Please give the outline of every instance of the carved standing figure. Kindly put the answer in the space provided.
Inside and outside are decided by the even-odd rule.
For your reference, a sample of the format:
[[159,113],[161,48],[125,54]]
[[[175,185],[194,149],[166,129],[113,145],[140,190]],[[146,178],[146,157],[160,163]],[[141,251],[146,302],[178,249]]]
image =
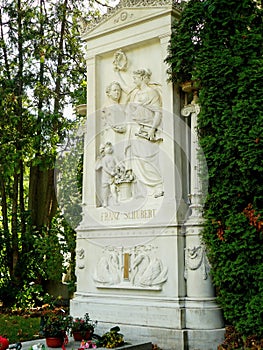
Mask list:
[[125,109],[124,105],[120,103],[122,96],[122,90],[120,84],[116,81],[112,81],[106,88],[106,94],[108,98],[107,104],[103,107],[102,112],[102,126],[101,141],[102,143],[111,142],[114,146],[115,154],[119,161],[122,161],[124,158],[124,151],[126,139],[125,132],[126,134],[126,118]]
[[131,162],[131,166],[138,180],[147,187],[148,195],[153,196],[157,198],[164,195],[163,188],[163,182],[160,170],[159,161],[159,147],[158,143],[162,140],[159,136],[159,130],[162,120],[162,102],[160,92],[150,84],[151,72],[149,69],[139,69],[133,73],[133,77],[136,87],[131,91],[128,105],[127,106],[128,119],[130,125],[128,146],[126,150],[129,155]]
[[116,187],[114,181],[116,173],[117,160],[113,153],[113,147],[111,143],[107,142],[104,147],[101,146],[100,150],[101,154],[97,161],[96,170],[100,170],[101,168],[102,174],[101,179],[102,199],[102,203],[103,207],[108,207],[108,200],[111,193],[115,203],[117,202],[117,198]]

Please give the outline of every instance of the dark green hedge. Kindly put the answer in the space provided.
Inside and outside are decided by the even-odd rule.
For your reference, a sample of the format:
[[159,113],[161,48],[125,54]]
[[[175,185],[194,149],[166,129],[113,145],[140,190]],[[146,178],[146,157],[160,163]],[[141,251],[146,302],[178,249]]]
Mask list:
[[[201,88],[199,93],[201,109],[198,122],[198,128],[201,146],[207,161],[209,176],[209,191],[204,209],[205,223],[203,238],[207,246],[208,254],[212,267],[213,280],[217,290],[218,300],[223,309],[226,320],[232,324],[244,335],[256,334],[263,337],[263,172],[263,113],[262,92],[263,80],[262,50],[263,39],[262,10],[255,0],[189,0],[182,13],[182,20],[176,24],[167,61],[170,65],[170,77],[179,84],[188,68],[191,78],[199,81]],[[179,63],[184,56],[184,64],[182,72]],[[196,37],[190,34],[194,27]]]

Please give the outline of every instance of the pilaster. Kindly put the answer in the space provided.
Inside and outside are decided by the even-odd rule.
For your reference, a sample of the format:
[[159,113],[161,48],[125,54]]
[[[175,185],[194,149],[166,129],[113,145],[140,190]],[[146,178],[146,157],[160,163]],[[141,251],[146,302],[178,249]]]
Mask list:
[[184,225],[185,229],[185,269],[186,289],[187,291],[185,300],[186,312],[186,328],[193,330],[221,330],[221,332],[217,331],[219,343],[223,335],[223,330],[224,324],[221,310],[216,303],[215,293],[210,274],[210,265],[206,255],[206,250],[201,238],[203,225],[203,221],[202,214],[204,197],[207,190],[204,185],[200,180],[200,162],[203,162],[202,167],[205,167],[205,160],[199,147],[197,131],[197,118],[200,111],[200,107],[198,103],[198,98],[197,91],[193,90],[193,99],[191,103],[184,106],[182,110],[182,115],[190,119],[191,128],[190,151],[190,192],[189,196],[191,213]]

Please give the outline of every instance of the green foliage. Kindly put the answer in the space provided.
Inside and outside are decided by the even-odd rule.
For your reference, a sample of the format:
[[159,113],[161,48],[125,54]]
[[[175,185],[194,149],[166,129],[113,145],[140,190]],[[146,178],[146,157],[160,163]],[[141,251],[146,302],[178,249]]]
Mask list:
[[81,206],[82,196],[82,184],[83,162],[83,157],[84,141],[82,129],[84,124],[80,122],[75,124],[75,128],[72,128],[65,143],[61,148],[61,150],[57,159],[56,167],[59,174],[59,178],[57,186],[57,196],[60,207],[63,212],[64,217],[67,221],[70,227],[74,229],[78,226],[82,218],[81,214],[82,210]]
[[67,105],[78,103],[83,97],[86,78],[85,60],[81,47],[79,24],[79,18],[83,16],[88,20],[99,13],[93,9],[93,1],[89,2],[88,9],[84,0],[58,0],[51,2],[40,0],[37,7],[34,0],[6,0],[1,4],[0,13],[0,163],[0,198],[1,212],[0,233],[0,298],[6,305],[31,304],[40,302],[38,295],[31,287],[33,297],[32,301],[26,287],[32,282],[36,282],[35,286],[43,284],[46,279],[55,279],[59,281],[70,265],[71,272],[70,281],[71,289],[74,285],[75,233],[74,229],[77,225],[80,213],[80,206],[75,206],[70,214],[74,219],[74,225],[70,226],[58,210],[58,205],[54,185],[56,179],[55,160],[57,156],[57,147],[63,144],[75,122],[65,112]]
[[[261,91],[261,84],[263,77],[262,55],[263,51],[262,40],[263,27],[262,22],[262,10],[255,1],[247,0],[236,1],[222,0],[190,0],[187,4],[172,39],[168,61],[171,66],[171,78],[176,82],[180,82],[181,77],[177,73],[180,66],[180,57],[186,57],[189,76],[200,82],[199,102],[201,106],[198,122],[200,144],[206,158],[209,176],[209,188],[204,210],[205,222],[203,236],[211,263],[214,283],[217,289],[218,300],[223,309],[226,321],[234,325],[242,335],[256,334],[262,337],[263,333],[262,301],[263,297],[262,241],[263,237],[262,227],[263,205],[263,146],[263,111]],[[184,40],[192,40],[188,45],[182,46]],[[190,48],[194,56],[189,55]],[[181,46],[178,52],[174,49]],[[194,27],[193,37],[191,33]],[[197,50],[193,50],[194,44]]]
[[42,286],[34,283],[32,283],[28,285],[24,285],[22,289],[20,289],[16,295],[16,304],[14,305],[14,309],[28,309],[36,307],[37,301],[43,304],[44,295]]
[[168,72],[173,82],[180,83],[195,79],[196,60],[198,56],[199,51],[202,46],[201,36],[204,17],[204,7],[201,1],[192,1],[190,5],[188,4],[185,5],[181,14],[180,21],[176,20],[173,25],[173,37],[170,43],[169,50],[169,54],[166,60],[170,66]]

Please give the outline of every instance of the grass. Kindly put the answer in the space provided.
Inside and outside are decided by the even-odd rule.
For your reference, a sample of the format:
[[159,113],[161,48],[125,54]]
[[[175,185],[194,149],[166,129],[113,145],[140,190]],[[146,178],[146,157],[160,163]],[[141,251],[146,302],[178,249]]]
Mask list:
[[32,340],[40,338],[39,334],[40,324],[40,317],[30,317],[26,315],[25,316],[21,316],[5,314],[1,313],[0,316],[0,335],[9,339],[9,343],[11,344],[24,341]]

